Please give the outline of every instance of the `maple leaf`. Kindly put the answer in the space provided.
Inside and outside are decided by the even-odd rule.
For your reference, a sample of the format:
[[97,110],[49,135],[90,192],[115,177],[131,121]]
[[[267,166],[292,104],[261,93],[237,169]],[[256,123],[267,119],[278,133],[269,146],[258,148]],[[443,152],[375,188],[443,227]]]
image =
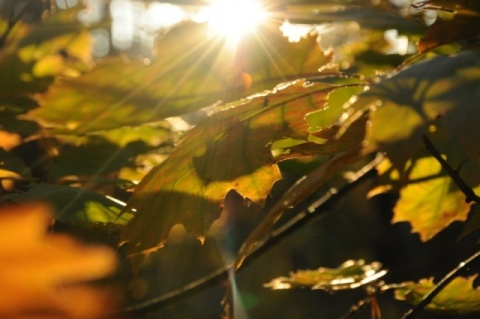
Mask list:
[[233,188],[244,197],[261,204],[269,192],[274,182],[280,179],[281,175],[270,149],[270,143],[285,136],[307,139],[309,126],[304,117],[307,113],[321,109],[324,105],[328,93],[337,86],[320,83],[307,84],[303,79],[277,87],[274,91],[268,91],[225,106],[222,111],[205,120],[186,134],[183,141],[174,151],[167,160],[152,170],[137,187],[128,206],[139,211],[126,226],[123,235],[123,240],[132,244],[131,252],[138,253],[155,251],[163,246],[170,230],[175,224],[183,224],[187,230],[202,240],[213,221],[218,218],[225,195]]
[[[480,289],[473,287],[474,280],[479,275],[474,275],[466,278],[462,277],[457,277],[444,288],[432,301],[426,308],[431,311],[453,314],[469,314],[480,313]],[[432,278],[427,279],[422,279],[418,282],[406,282],[404,287],[396,289],[395,294],[395,298],[399,300],[404,300],[415,305],[419,303],[427,293],[428,293],[436,286]]]
[[465,202],[465,196],[455,184],[453,180],[447,175],[439,175],[441,168],[440,164],[432,157],[425,157],[417,160],[410,174],[410,179],[419,181],[410,183],[400,190],[400,197],[394,209],[394,215],[393,222],[409,221],[412,226],[412,231],[419,233],[421,240],[425,241],[431,238],[449,225],[454,221],[466,221],[471,204]]
[[319,289],[328,291],[332,291],[352,289],[371,284],[387,274],[387,270],[381,270],[382,265],[378,262],[374,262],[366,265],[364,260],[348,260],[336,268],[328,268],[322,267],[312,270],[300,270],[295,272],[291,272],[289,277],[278,277],[263,286],[276,290],[279,289],[290,289],[296,287],[310,287],[313,289]]

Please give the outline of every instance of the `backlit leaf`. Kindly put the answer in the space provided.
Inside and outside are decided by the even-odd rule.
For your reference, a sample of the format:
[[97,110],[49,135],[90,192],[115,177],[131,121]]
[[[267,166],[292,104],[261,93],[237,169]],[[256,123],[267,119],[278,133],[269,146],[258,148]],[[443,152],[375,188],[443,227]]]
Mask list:
[[[432,301],[426,308],[431,311],[460,315],[480,313],[480,288],[473,288],[473,283],[477,275],[466,278],[462,277],[457,277],[444,288]],[[405,283],[405,287],[396,289],[395,294],[395,298],[399,300],[403,300],[414,305],[418,304],[426,294],[432,290],[435,286],[432,278],[428,279],[421,279],[418,283],[412,282]]]
[[450,177],[444,174],[439,176],[442,167],[434,157],[427,157],[418,159],[412,169],[409,176],[409,180],[421,180],[417,182],[411,182],[400,190],[400,197],[394,209],[394,215],[393,222],[409,221],[412,226],[412,231],[419,233],[421,240],[425,241],[431,238],[454,221],[466,221],[471,204],[465,203],[465,196],[458,188]]
[[[350,106],[348,110],[350,117],[346,121],[346,125],[353,121],[367,110],[371,110],[371,126],[367,135],[367,147],[373,150],[378,149],[386,152],[392,162],[398,167],[403,168],[408,159],[422,146],[422,136],[427,133],[430,126],[437,119],[445,129],[448,136],[457,140],[469,155],[473,157],[480,152],[480,147],[476,140],[476,136],[480,136],[480,129],[476,119],[480,118],[480,108],[478,104],[480,92],[480,74],[478,70],[480,63],[479,53],[478,49],[471,49],[449,56],[440,56],[408,68],[388,78],[383,79],[364,94],[360,95],[357,101]],[[393,121],[403,125],[392,125]]]
[[269,89],[280,82],[301,77],[316,75],[319,68],[331,62],[333,53],[324,54],[313,36],[298,43],[290,43],[277,30],[261,29],[257,35],[245,39],[235,50],[219,39],[208,38],[206,27],[195,24],[185,24],[173,30],[158,41],[156,58],[150,63],[113,58],[99,63],[92,71],[78,78],[67,79],[53,86],[45,94],[37,96],[41,107],[29,113],[31,119],[40,119],[45,126],[52,127],[58,132],[68,133],[89,132],[129,125],[139,125],[182,114],[210,105],[219,101],[227,102],[265,89]]
[[[423,158],[425,154],[422,138],[425,134],[432,140],[439,153],[443,155],[454,170],[461,167],[459,174],[469,186],[476,190],[480,184],[477,155],[480,151],[479,145],[475,140],[480,133],[477,121],[480,116],[479,110],[480,76],[478,69],[480,65],[478,50],[468,50],[449,56],[440,56],[408,68],[389,78],[384,79],[358,98],[347,111],[351,115],[346,124],[370,109],[371,126],[367,132],[367,149],[385,151],[392,165],[388,173],[397,172],[396,180],[391,183],[395,188],[403,187],[395,211],[394,222],[407,221],[411,223],[414,232],[418,232],[422,240],[428,240],[452,222],[458,220],[466,220],[470,205],[465,203],[465,196],[446,173],[441,171],[440,165],[432,158]],[[402,123],[402,125],[392,125],[392,123]]]
[[[393,222],[407,221],[411,223],[413,232],[418,232],[422,240],[427,240],[431,238],[454,221],[465,221],[471,205],[466,203],[466,197],[453,180],[441,167],[437,160],[420,150],[414,153],[404,168],[400,169],[387,160],[378,166],[380,177],[380,185],[370,192],[370,196],[387,191],[400,191],[400,196],[394,211]],[[450,166],[457,169],[458,176],[470,187],[475,191],[480,191],[480,161],[476,158],[470,158],[464,147],[457,142],[455,138],[448,137],[444,129],[436,121],[435,132],[427,134],[429,139],[436,149],[445,159]]]
[[388,272],[385,270],[381,270],[382,265],[378,262],[374,262],[366,265],[364,260],[348,260],[336,268],[329,268],[321,267],[315,270],[300,270],[295,272],[291,272],[289,277],[280,277],[272,280],[271,282],[264,284],[264,287],[270,288],[275,290],[280,289],[289,289],[297,287],[311,287],[311,289],[320,289],[328,291],[332,291],[352,289],[367,285],[376,281]]
[[186,229],[202,240],[213,221],[218,218],[224,197],[233,188],[244,197],[261,204],[269,192],[274,182],[281,178],[280,172],[270,151],[269,143],[286,136],[294,138],[308,138],[308,125],[304,118],[305,114],[324,107],[327,95],[335,86],[320,83],[308,84],[301,80],[279,86],[273,92],[267,92],[224,106],[222,111],[203,121],[185,135],[183,141],[173,152],[167,160],[152,170],[141,182],[136,189],[128,206],[137,210],[138,214],[125,228],[123,239],[132,244],[132,252],[136,253],[156,250],[163,245],[172,226],[179,223],[184,225]]
[[311,132],[315,132],[338,123],[341,116],[344,111],[343,105],[351,99],[357,94],[364,92],[366,85],[348,85],[339,88],[333,91],[329,94],[327,104],[325,109],[314,112],[308,114],[306,118],[311,128]]

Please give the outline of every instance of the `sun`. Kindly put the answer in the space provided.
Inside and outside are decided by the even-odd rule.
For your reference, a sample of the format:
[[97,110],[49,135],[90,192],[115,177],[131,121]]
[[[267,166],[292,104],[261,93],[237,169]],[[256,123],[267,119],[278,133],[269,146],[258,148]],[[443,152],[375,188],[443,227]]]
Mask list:
[[235,44],[246,34],[253,31],[256,27],[266,19],[266,13],[258,1],[252,0],[214,0],[205,10],[204,14],[210,30],[213,34],[223,37],[228,41]]

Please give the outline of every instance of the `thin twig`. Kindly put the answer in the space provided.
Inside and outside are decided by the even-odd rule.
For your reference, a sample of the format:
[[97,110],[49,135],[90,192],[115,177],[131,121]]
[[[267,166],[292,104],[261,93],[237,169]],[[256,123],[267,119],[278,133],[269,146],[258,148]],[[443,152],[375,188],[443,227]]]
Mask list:
[[453,169],[441,155],[430,140],[424,134],[423,141],[427,149],[434,158],[439,162],[442,167],[459,188],[464,194],[466,196],[465,201],[468,203],[473,202],[480,203],[480,197],[476,195],[472,188],[468,186],[460,176],[457,171]]
[[367,296],[367,297],[361,300],[351,307],[347,313],[341,318],[343,319],[350,319],[366,307],[372,300],[373,296]]
[[471,264],[477,260],[480,256],[480,251],[478,251],[467,259],[462,262],[454,269],[444,276],[438,284],[429,292],[428,292],[418,304],[403,315],[402,319],[411,319],[417,316],[442,290],[454,279],[464,270]]
[[[343,196],[364,180],[373,174],[375,168],[382,160],[384,156],[379,155],[354,174],[354,178],[350,179],[340,188],[336,192],[330,191],[308,207],[307,211],[300,213],[279,228],[273,231],[268,240],[262,243],[246,257],[242,267],[239,271],[262,255],[271,248],[275,246],[282,240],[304,225],[309,221],[325,212],[335,201]],[[133,314],[146,313],[172,304],[185,299],[207,288],[217,285],[219,281],[227,279],[230,271],[233,269],[234,264],[232,263],[211,273],[180,288],[167,293],[127,307],[117,313],[128,313]]]
[[383,281],[367,287],[366,288],[368,296],[364,298],[351,307],[347,313],[340,318],[345,319],[350,319],[352,318],[369,304],[372,302],[372,299],[377,297],[385,292],[393,289],[397,289],[405,287],[405,283],[395,284],[397,283],[387,284]]

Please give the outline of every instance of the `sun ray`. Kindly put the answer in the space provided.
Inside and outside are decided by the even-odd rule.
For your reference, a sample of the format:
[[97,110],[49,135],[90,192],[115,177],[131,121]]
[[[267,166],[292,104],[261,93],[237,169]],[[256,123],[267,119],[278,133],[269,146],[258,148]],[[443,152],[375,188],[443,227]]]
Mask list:
[[213,0],[210,5],[205,8],[201,13],[202,17],[208,24],[209,30],[212,36],[219,36],[225,38],[230,47],[235,47],[242,38],[248,33],[253,32],[258,25],[266,21],[267,17],[267,13],[258,0],[244,0],[240,1],[236,0]]

